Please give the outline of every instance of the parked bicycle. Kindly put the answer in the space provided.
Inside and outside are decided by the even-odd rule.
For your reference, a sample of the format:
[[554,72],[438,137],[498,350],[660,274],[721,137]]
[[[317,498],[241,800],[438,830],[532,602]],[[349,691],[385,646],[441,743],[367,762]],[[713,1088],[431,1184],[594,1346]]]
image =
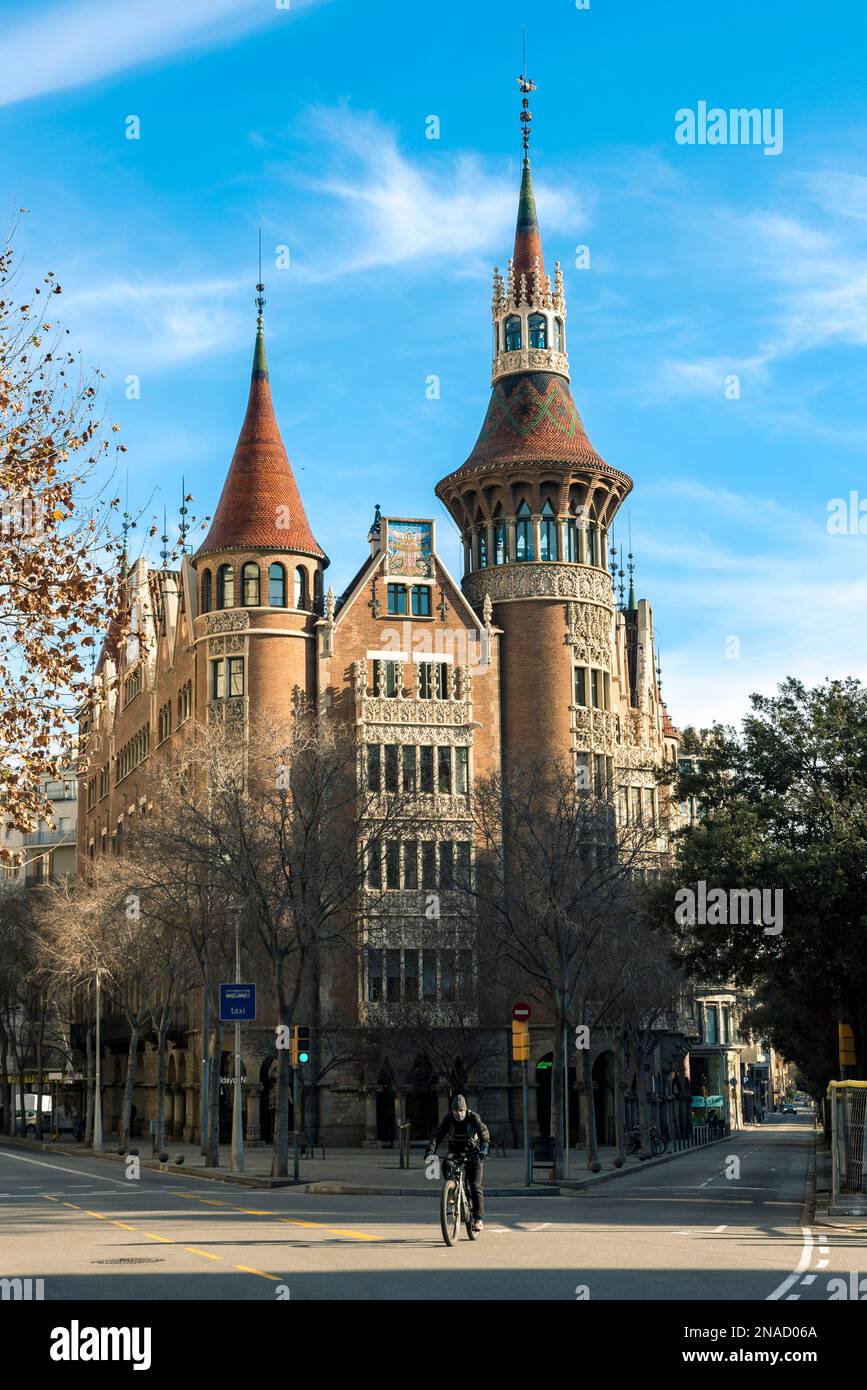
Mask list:
[[470,1148],[461,1154],[449,1156],[443,1160],[442,1169],[444,1180],[441,1198],[441,1227],[444,1240],[448,1246],[453,1246],[459,1238],[461,1222],[465,1224],[469,1240],[475,1240],[478,1236],[471,1213],[465,1168],[467,1162],[474,1150]]
[[[648,1145],[652,1156],[657,1156],[666,1152],[668,1148],[669,1138],[667,1130],[660,1134],[656,1127],[652,1125],[647,1128]],[[627,1132],[627,1153],[632,1154],[640,1152],[642,1148],[641,1126],[635,1126]]]

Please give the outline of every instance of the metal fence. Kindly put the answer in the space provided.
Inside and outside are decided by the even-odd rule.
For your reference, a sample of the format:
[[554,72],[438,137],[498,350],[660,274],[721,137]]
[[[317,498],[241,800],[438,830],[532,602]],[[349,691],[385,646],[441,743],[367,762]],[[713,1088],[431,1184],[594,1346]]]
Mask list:
[[830,1112],[831,1155],[832,1161],[831,1215],[867,1215],[867,1165],[865,1161],[865,1119],[867,1115],[867,1082],[831,1081],[827,1095]]

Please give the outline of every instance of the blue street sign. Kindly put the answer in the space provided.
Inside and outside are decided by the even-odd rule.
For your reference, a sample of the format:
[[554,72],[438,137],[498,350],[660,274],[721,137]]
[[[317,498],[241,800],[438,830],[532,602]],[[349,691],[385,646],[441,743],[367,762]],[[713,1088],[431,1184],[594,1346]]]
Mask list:
[[221,983],[219,987],[219,1012],[220,1020],[225,1022],[246,1021],[256,1021],[256,984]]

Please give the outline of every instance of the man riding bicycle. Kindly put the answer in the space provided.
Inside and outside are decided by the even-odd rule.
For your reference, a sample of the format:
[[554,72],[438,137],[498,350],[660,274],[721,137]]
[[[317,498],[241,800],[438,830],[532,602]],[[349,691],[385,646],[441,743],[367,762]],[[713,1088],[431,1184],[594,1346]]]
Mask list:
[[483,1161],[489,1154],[490,1134],[479,1114],[468,1109],[464,1096],[458,1095],[453,1098],[450,1112],[441,1123],[429,1142],[425,1157],[435,1154],[440,1143],[448,1136],[448,1155],[457,1155],[469,1152],[465,1167],[467,1181],[472,1203],[472,1217],[475,1230],[479,1232],[483,1230],[484,1209],[483,1180]]

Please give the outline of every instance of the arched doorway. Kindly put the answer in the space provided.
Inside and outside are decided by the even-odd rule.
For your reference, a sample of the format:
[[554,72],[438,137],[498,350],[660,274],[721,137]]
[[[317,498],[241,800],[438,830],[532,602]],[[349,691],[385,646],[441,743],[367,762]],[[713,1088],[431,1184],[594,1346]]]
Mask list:
[[[234,1084],[234,1053],[222,1052],[220,1060],[219,1110],[219,1143],[231,1143],[232,1131]],[[247,1125],[246,1109],[247,1105],[246,1089],[243,1084],[246,1079],[246,1066],[242,1058],[241,1066],[242,1072],[242,1118],[243,1133],[246,1133]]]
[[410,1140],[430,1138],[439,1123],[439,1099],[435,1089],[436,1075],[428,1058],[421,1053],[416,1058],[408,1078],[409,1088],[406,1099],[406,1119],[410,1125]]
[[[537,1092],[537,1113],[540,1136],[550,1136],[552,1132],[552,1086],[553,1052],[549,1052],[537,1061],[535,1069]],[[574,1066],[569,1067],[569,1141],[570,1147],[578,1142],[579,1121],[578,1094],[576,1088],[576,1070]]]
[[592,1075],[593,1098],[597,1143],[601,1146],[615,1145],[615,1104],[614,1081],[614,1057],[612,1051],[604,1051],[593,1062]]

